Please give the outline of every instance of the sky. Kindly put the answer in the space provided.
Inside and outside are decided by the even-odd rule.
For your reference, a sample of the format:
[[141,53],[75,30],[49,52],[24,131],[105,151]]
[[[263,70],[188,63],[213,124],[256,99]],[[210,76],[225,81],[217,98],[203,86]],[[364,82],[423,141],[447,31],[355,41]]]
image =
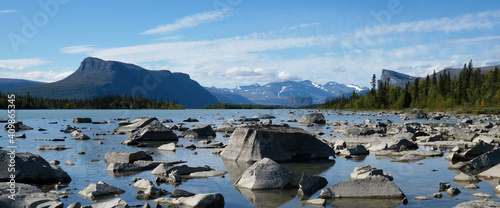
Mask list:
[[16,1],[3,1],[0,5],[0,77],[52,82],[63,79],[77,69],[84,58],[93,57],[135,64],[147,69],[187,73],[204,87],[234,88],[238,86],[292,80],[309,80],[322,84],[332,81],[344,84],[369,85],[373,74],[379,77],[383,68],[417,76],[423,76],[448,67],[461,67],[472,59],[475,66],[495,65],[500,64],[500,0],[475,1],[449,0],[380,0],[374,1],[306,0],[212,0],[180,1],[166,0],[134,1],[130,0],[112,1],[41,0],[37,1],[20,0]]

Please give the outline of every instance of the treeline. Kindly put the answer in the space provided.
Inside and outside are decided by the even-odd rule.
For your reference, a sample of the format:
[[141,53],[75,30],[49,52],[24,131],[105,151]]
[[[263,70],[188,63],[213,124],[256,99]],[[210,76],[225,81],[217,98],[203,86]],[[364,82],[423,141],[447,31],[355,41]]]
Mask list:
[[265,105],[245,104],[236,104],[222,103],[218,103],[213,105],[204,106],[203,109],[288,109],[289,107],[280,106],[272,105]]
[[[162,100],[152,99],[148,99],[141,96],[134,96],[126,95],[122,96],[118,95],[109,95],[97,97],[89,99],[66,99],[44,98],[32,96],[28,94],[24,96],[20,95],[16,95],[14,104],[16,109],[185,109],[182,105],[176,103],[175,101],[171,102],[167,102]],[[8,94],[0,93],[0,109],[6,109],[9,104]]]
[[321,108],[332,109],[353,109],[376,110],[383,109],[398,110],[412,108],[419,108],[433,111],[440,110],[438,111],[448,110],[469,113],[476,113],[492,111],[497,113],[500,106],[500,73],[498,67],[493,70],[482,73],[480,68],[474,69],[471,60],[468,65],[464,63],[464,67],[458,77],[451,77],[449,72],[444,71],[437,77],[436,73],[423,79],[417,78],[412,84],[407,83],[405,87],[391,87],[388,80],[383,80],[379,81],[377,86],[376,76],[374,74],[371,82],[372,88],[366,95],[360,96],[354,92],[351,97],[343,97],[330,100],[326,102]]

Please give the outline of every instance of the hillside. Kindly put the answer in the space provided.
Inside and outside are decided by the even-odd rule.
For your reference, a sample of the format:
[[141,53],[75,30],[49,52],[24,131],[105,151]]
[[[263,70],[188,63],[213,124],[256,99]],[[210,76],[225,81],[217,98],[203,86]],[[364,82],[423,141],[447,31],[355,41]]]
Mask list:
[[18,79],[4,78],[0,78],[0,91],[10,90],[11,89],[29,86],[44,84],[44,82],[30,81],[31,80]]

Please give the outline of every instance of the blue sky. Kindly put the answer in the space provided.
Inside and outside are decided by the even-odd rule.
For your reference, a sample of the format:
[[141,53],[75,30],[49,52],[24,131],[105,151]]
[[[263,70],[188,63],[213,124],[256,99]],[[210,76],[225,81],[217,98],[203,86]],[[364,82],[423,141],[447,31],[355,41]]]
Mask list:
[[0,6],[0,47],[0,78],[19,78],[49,82],[60,80],[75,71],[84,58],[90,56],[136,64],[150,70],[167,70],[186,73],[202,85],[231,88],[255,83],[264,84],[274,81],[297,80],[310,80],[323,84],[329,81],[368,86],[373,73],[379,76],[382,69],[389,69],[418,76],[422,76],[445,67],[460,67],[471,58],[476,66],[500,64],[500,1],[434,1],[420,0],[344,1],[322,0],[305,1],[281,0],[272,1],[254,0],[226,0],[180,1],[156,0],[144,2],[127,0],[121,1],[104,1],[46,0],[34,1],[21,0],[17,1],[4,1]]

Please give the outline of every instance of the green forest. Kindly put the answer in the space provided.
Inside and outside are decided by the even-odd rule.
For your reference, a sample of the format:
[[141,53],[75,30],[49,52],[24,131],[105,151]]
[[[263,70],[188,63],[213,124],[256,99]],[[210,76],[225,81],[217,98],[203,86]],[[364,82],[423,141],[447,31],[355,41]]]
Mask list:
[[216,104],[202,107],[204,108],[202,109],[285,109],[289,108],[289,107],[273,105],[266,105],[246,104],[236,104],[222,103],[218,103]]
[[465,63],[464,66],[458,77],[451,77],[449,73],[445,71],[437,77],[435,72],[431,75],[423,79],[418,78],[411,84],[407,82],[406,87],[393,87],[388,84],[390,80],[384,80],[376,81],[376,76],[373,75],[371,84],[373,88],[365,95],[361,96],[354,92],[350,97],[342,97],[333,99],[326,102],[321,108],[325,109],[362,110],[400,110],[414,108],[418,108],[430,111],[450,111],[460,113],[500,113],[500,72],[498,68],[482,73],[480,68],[474,69],[472,59],[467,66]]
[[0,92],[0,109],[7,109],[8,105],[14,103],[16,109],[184,109],[183,106],[175,102],[166,102],[162,100],[148,99],[142,97],[126,95],[122,96],[118,95],[110,95],[97,97],[89,99],[57,99],[34,97],[29,95],[29,93],[25,96],[18,96],[16,95],[14,100],[9,99],[8,95],[2,94]]

